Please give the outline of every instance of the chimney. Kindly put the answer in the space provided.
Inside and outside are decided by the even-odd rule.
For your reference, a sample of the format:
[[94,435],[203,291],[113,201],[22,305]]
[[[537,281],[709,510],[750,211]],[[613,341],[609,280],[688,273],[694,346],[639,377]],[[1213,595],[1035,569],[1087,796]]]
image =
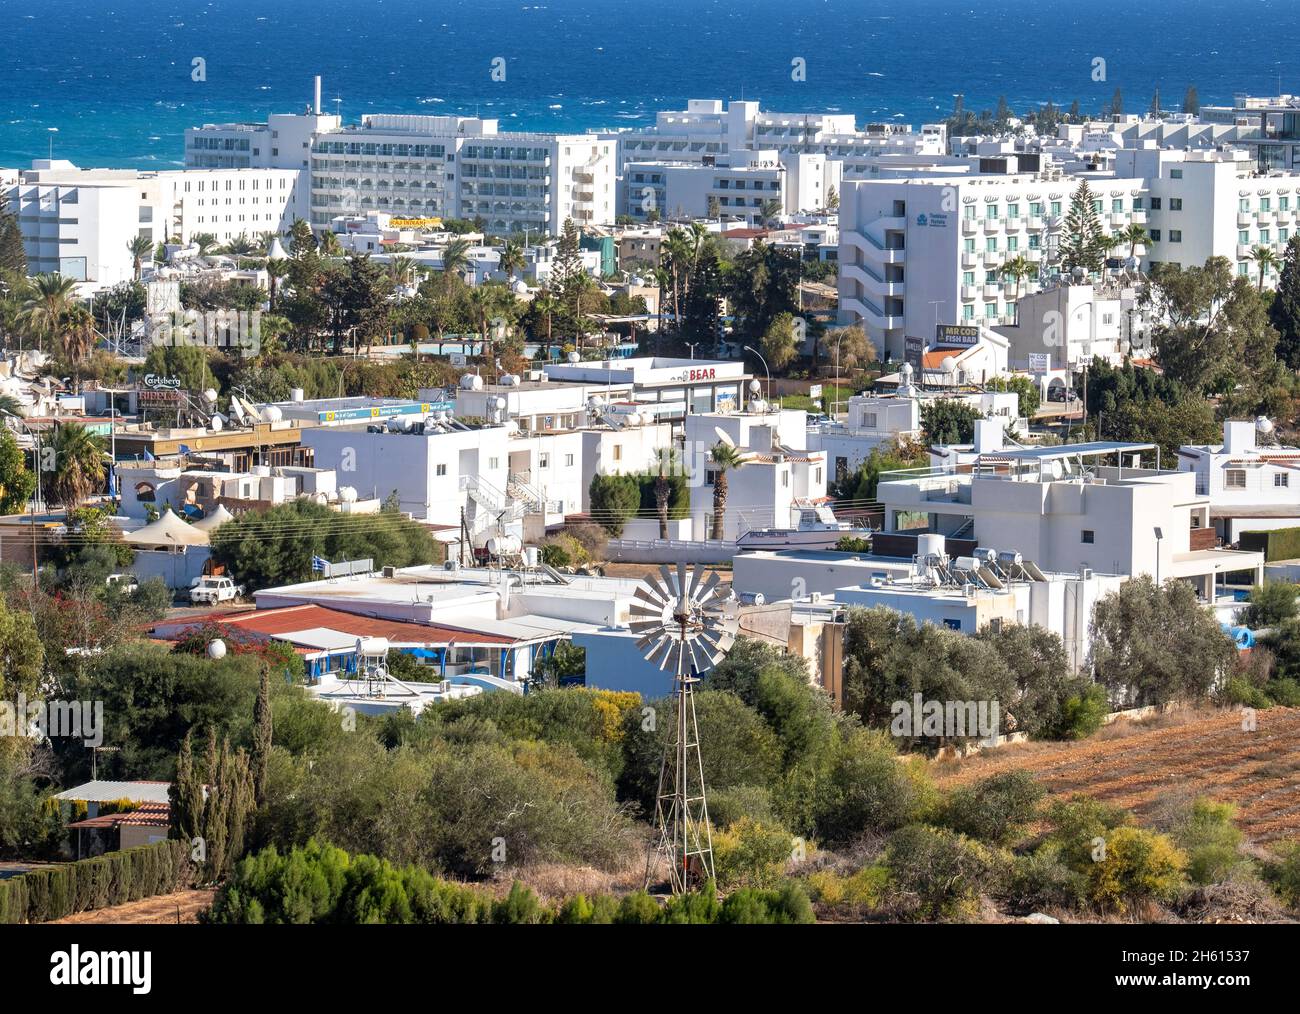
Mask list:
[[322,89],[322,81],[320,75],[316,75],[314,79],[314,94],[313,113],[317,116],[321,115]]

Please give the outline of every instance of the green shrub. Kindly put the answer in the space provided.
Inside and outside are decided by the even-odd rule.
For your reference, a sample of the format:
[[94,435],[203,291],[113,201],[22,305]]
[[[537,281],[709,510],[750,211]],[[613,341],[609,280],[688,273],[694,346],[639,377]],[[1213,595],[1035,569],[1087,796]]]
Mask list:
[[1104,853],[1088,867],[1089,897],[1099,908],[1125,912],[1134,904],[1149,900],[1164,902],[1171,901],[1183,886],[1189,858],[1166,836],[1144,829],[1132,827],[1118,827],[1105,836]]
[[1294,708],[1300,708],[1300,681],[1293,678],[1278,678],[1269,681],[1264,688],[1266,694],[1274,703],[1283,707]]
[[1266,878],[1284,904],[1292,908],[1300,908],[1300,839],[1282,843],[1277,850],[1278,860],[1265,865],[1264,872]]
[[660,913],[659,905],[644,891],[638,891],[625,896],[620,903],[614,922],[618,924],[652,924],[658,921]]
[[1186,812],[1177,819],[1171,832],[1174,841],[1188,855],[1188,874],[1192,881],[1201,885],[1216,883],[1227,879],[1247,862],[1239,851],[1243,835],[1233,822],[1235,811],[1233,806],[1198,797]]
[[1015,856],[1011,863],[1002,899],[1014,910],[1023,914],[1048,908],[1074,908],[1082,902],[1086,894],[1087,883],[1083,875],[1072,869],[1062,860],[1058,851],[1051,847],[1044,847],[1031,854]]
[[897,898],[904,913],[923,919],[949,919],[967,917],[973,914],[981,886],[987,883],[994,869],[993,857],[980,845],[953,831],[912,824],[890,836],[883,862],[889,871],[891,891]]
[[1273,702],[1263,690],[1240,677],[1236,677],[1226,681],[1218,694],[1219,701],[1224,704],[1231,705],[1241,705],[1261,709],[1271,707]]
[[545,921],[543,908],[535,893],[518,881],[514,881],[507,897],[494,905],[492,911],[492,922],[498,924],[535,924]]
[[1051,727],[1051,738],[1065,740],[1079,740],[1087,738],[1100,729],[1110,711],[1106,689],[1102,685],[1090,682],[1063,698],[1057,717]]
[[715,831],[713,835],[713,847],[716,872],[719,885],[726,889],[741,887],[771,887],[780,882],[791,860],[794,842],[793,836],[783,828],[758,822],[748,817],[742,817],[728,828]]
[[808,924],[816,921],[808,895],[796,881],[788,881],[778,889],[772,890],[742,889],[733,893],[722,903],[718,921],[724,924]]
[[997,844],[1007,844],[1016,839],[1035,815],[1045,791],[1026,771],[1013,771],[986,778],[952,792],[942,807],[939,821],[942,825],[977,840]]

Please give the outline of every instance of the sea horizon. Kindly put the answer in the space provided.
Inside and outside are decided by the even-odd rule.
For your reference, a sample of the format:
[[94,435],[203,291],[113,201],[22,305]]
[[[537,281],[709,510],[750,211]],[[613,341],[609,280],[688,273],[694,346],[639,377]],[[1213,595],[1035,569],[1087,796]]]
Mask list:
[[[9,18],[9,52],[0,67],[0,165],[20,169],[52,153],[84,167],[171,168],[182,166],[185,127],[225,121],[264,121],[268,113],[301,111],[310,103],[313,75],[323,75],[325,112],[338,110],[348,123],[375,111],[496,117],[500,130],[577,131],[645,127],[659,110],[684,108],[688,98],[755,99],[772,111],[852,113],[858,121],[919,124],[945,119],[960,92],[969,110],[993,109],[1001,95],[1018,114],[1047,101],[1097,114],[1120,87],[1127,112],[1145,112],[1158,86],[1164,110],[1178,110],[1188,85],[1196,86],[1202,104],[1230,104],[1234,94],[1272,94],[1291,86],[1284,64],[1299,0],[1172,0],[1154,9],[1098,0],[1085,10],[1063,0],[1050,0],[1029,11],[1009,0],[990,0],[978,9],[948,0],[918,0],[898,9],[851,0],[753,0],[740,8],[713,0],[663,0],[659,3],[490,0],[435,9],[423,0],[281,0],[272,7],[262,0],[51,0],[38,12]],[[194,60],[203,60],[203,80],[195,80]],[[1104,80],[1095,80],[1098,58],[1105,61]]]

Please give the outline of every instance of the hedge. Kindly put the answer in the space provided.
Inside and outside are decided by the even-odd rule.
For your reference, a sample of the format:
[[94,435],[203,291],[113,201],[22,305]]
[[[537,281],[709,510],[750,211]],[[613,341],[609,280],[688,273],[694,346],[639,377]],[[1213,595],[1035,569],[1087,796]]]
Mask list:
[[1239,537],[1239,548],[1246,551],[1264,551],[1266,563],[1300,558],[1300,527],[1292,527],[1260,531],[1243,531]]
[[109,907],[176,890],[185,883],[188,873],[188,858],[181,841],[168,840],[66,864],[40,868],[0,882],[0,924],[49,922],[80,912]]

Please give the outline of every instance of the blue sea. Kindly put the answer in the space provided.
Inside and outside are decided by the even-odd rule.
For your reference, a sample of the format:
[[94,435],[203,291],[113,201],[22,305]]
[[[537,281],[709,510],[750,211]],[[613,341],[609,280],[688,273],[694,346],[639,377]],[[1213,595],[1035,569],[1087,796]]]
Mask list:
[[[1300,92],[1300,72],[1295,59],[1300,0],[1172,0],[1142,4],[1124,0],[669,0],[233,0],[0,0],[5,39],[0,48],[0,165],[21,167],[50,151],[84,166],[172,167],[182,163],[184,127],[207,122],[262,119],[270,112],[300,111],[310,100],[314,73],[324,76],[325,107],[351,120],[374,111],[495,116],[503,129],[575,130],[647,125],[657,109],[682,108],[689,97],[758,99],[772,111],[850,111],[862,122],[888,120],[915,124],[944,117],[962,92],[970,109],[992,108],[1002,94],[1017,112],[1048,100],[1097,112],[1120,87],[1128,112],[1145,111],[1159,86],[1165,108],[1178,108],[1187,85],[1196,84],[1202,103],[1229,103],[1234,93]],[[195,58],[204,60],[206,81],[192,80]],[[1094,81],[1095,58],[1105,60],[1105,81]],[[792,74],[797,57],[805,61],[805,81]],[[493,80],[493,66],[504,67],[504,80]]]

